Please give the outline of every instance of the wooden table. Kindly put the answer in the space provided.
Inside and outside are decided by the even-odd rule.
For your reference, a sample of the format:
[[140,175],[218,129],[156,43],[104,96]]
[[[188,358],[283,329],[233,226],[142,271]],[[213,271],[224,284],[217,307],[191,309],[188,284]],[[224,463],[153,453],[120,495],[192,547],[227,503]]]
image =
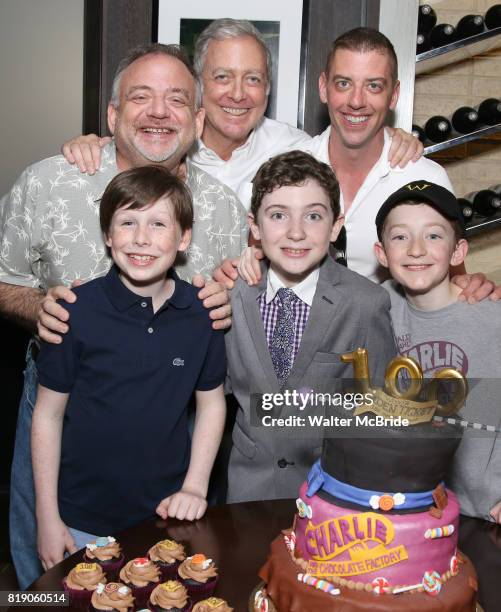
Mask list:
[[[124,532],[118,536],[127,560],[139,556],[144,556],[152,545],[161,539],[170,538],[185,543],[188,554],[200,552],[214,559],[219,569],[220,579],[215,594],[224,598],[238,612],[246,612],[250,593],[259,581],[257,573],[267,556],[270,541],[283,529],[291,526],[295,505],[293,499],[276,501],[243,503],[209,508],[205,518],[193,523],[174,520],[149,522]],[[459,536],[459,545],[462,551],[471,558],[479,574],[479,599],[486,612],[499,612],[501,608],[501,528],[483,521],[462,517]],[[30,591],[62,590],[61,580],[77,562],[81,561],[82,551],[66,559],[43,575],[30,587]],[[43,610],[62,610],[56,607]]]

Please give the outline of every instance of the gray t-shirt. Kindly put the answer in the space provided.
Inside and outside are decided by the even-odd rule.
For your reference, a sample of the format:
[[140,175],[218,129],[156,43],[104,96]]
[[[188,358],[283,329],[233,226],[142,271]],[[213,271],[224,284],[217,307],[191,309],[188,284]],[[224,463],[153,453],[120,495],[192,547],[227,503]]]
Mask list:
[[[0,201],[0,282],[45,289],[60,284],[70,285],[77,278],[87,281],[106,274],[111,263],[104,245],[99,224],[99,201],[106,186],[118,172],[114,143],[110,143],[103,149],[100,169],[94,176],[82,175],[76,166],[69,165],[61,155],[45,159],[30,166],[22,173],[10,191]],[[209,277],[213,269],[225,258],[238,257],[246,244],[248,231],[245,210],[234,193],[219,181],[187,161],[187,184],[193,196],[194,212],[194,224],[191,244],[185,258],[176,263],[176,270],[181,278],[189,282],[196,273]]]
[[[434,311],[418,310],[408,303],[402,290],[394,281],[387,281],[382,285],[389,291],[391,300],[391,315],[397,347],[400,353],[414,358],[419,362],[425,377],[431,377],[436,370],[447,367],[457,368],[468,379],[469,391],[465,406],[461,410],[459,416],[469,421],[500,428],[501,422],[501,302],[484,301],[471,305],[460,301]],[[499,435],[467,427],[463,434],[463,439],[455,456],[448,483],[459,499],[462,513],[490,520],[489,511],[501,498],[501,442]]]

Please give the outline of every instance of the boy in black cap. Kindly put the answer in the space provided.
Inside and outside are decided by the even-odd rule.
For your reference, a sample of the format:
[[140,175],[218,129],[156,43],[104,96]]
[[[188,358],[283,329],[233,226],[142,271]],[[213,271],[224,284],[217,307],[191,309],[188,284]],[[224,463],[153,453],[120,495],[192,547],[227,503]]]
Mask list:
[[468,250],[464,220],[455,196],[444,187],[425,181],[414,181],[394,192],[382,205],[376,217],[378,240],[375,246],[375,254],[380,263],[389,269],[394,280],[384,283],[390,294],[392,304],[391,313],[397,345],[400,353],[414,358],[421,366],[424,377],[431,377],[436,370],[447,367],[454,367],[469,378],[484,379],[470,386],[470,393],[460,417],[474,423],[480,421],[491,431],[467,429],[455,458],[450,483],[459,500],[463,514],[501,522],[501,444],[493,430],[499,429],[500,424],[497,395],[491,380],[501,378],[501,304],[487,300],[471,305],[457,300],[461,289],[450,281],[450,267],[463,263]]

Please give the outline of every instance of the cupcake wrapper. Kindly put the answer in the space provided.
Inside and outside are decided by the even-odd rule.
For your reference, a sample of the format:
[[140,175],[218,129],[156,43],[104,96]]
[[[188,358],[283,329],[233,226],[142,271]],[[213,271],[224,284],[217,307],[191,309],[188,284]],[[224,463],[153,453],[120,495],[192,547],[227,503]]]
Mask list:
[[108,561],[100,561],[96,559],[89,559],[84,552],[83,558],[84,562],[89,563],[98,563],[106,574],[107,580],[108,582],[119,581],[118,576],[120,570],[124,564],[125,558],[123,554],[117,559],[112,559]]
[[183,579],[182,582],[187,589],[189,594],[193,601],[193,603],[196,603],[211,596],[214,591],[219,579],[219,576],[215,576],[206,583],[189,584],[189,582]]
[[162,581],[166,581],[170,579],[178,580],[178,575],[177,570],[181,562],[177,561],[169,565],[156,562],[157,567],[161,570]]
[[66,578],[63,578],[62,583],[64,591],[68,593],[70,602],[70,610],[87,610],[90,603],[93,591],[73,589],[67,585],[67,581]]
[[132,584],[126,584],[132,589],[132,593],[135,598],[135,609],[147,608],[149,604],[149,598],[153,590],[160,582],[156,582],[149,585],[142,587],[137,587]]

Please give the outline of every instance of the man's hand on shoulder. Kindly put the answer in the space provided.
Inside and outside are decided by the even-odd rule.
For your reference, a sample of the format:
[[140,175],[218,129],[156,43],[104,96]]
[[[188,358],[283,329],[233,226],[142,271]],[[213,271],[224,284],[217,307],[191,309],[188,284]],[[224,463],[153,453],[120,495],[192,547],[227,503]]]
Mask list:
[[456,275],[451,279],[453,283],[463,289],[462,293],[458,297],[458,301],[466,301],[471,304],[484,300],[488,297],[491,301],[497,301],[501,299],[501,286],[497,286],[491,281],[486,278],[485,274],[481,273],[470,274],[466,273]]
[[238,277],[238,267],[240,258],[235,258],[231,259],[226,259],[222,262],[220,266],[215,269],[213,273],[213,280],[225,286],[229,290],[233,289],[234,284]]
[[62,342],[61,334],[65,334],[69,328],[67,321],[69,320],[69,313],[64,307],[58,304],[56,300],[63,300],[69,303],[74,303],[77,298],[75,294],[70,288],[63,286],[57,286],[49,289],[41,303],[38,315],[37,327],[38,333],[41,339],[54,344],[58,344]]
[[71,164],[76,164],[80,172],[92,175],[99,169],[101,160],[101,149],[112,140],[110,137],[100,137],[94,134],[77,136],[63,144],[61,151],[67,161]]
[[232,289],[236,280],[239,276],[250,285],[255,285],[261,280],[261,271],[260,262],[264,257],[262,249],[256,246],[250,246],[245,248],[239,258],[224,260],[220,266],[213,272],[213,279],[225,285],[227,289]]
[[423,155],[424,147],[420,141],[411,134],[399,128],[385,127],[392,139],[392,141],[388,155],[388,159],[392,168],[398,167],[403,168],[411,161],[416,162]]
[[207,280],[201,275],[195,275],[192,280],[193,286],[201,289],[198,294],[199,299],[201,299],[205,308],[210,309],[209,317],[213,320],[212,327],[216,330],[223,330],[231,327],[231,305],[228,291],[224,285],[218,282]]

